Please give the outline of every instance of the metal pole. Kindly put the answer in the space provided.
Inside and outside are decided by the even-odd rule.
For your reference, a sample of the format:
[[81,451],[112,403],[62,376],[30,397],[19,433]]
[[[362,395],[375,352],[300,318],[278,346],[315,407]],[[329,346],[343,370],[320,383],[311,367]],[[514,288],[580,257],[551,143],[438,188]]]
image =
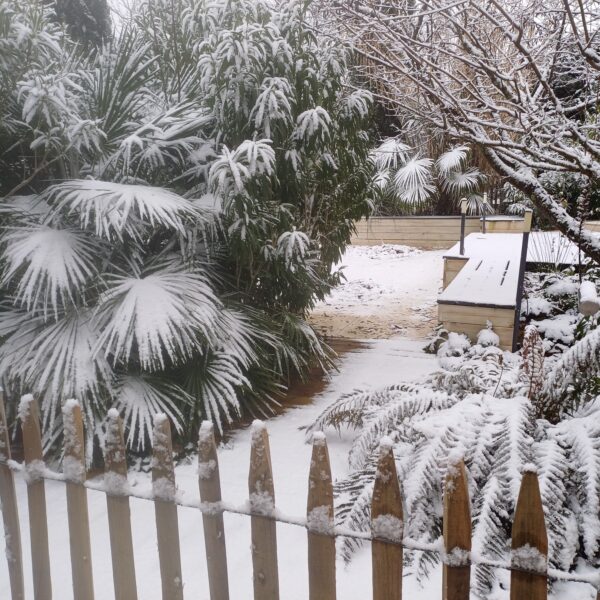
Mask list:
[[532,212],[529,208],[525,213],[523,231],[522,247],[517,289],[515,312],[513,330],[512,351],[516,352],[518,347],[521,306],[523,296],[524,278],[526,267],[528,249],[529,237],[531,228],[532,216]]
[[486,224],[487,202],[487,192],[484,192],[483,197],[482,211],[483,215],[482,224],[482,233],[486,235]]
[[464,197],[461,201],[461,221],[460,244],[460,256],[464,255],[465,251],[465,246],[464,242],[465,238],[466,213],[467,207],[467,201]]

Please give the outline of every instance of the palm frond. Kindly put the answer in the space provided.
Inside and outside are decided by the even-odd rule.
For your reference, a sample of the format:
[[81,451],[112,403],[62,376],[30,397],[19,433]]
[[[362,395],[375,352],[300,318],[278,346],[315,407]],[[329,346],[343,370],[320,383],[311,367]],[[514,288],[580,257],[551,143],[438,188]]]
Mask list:
[[111,356],[114,362],[129,361],[134,351],[144,370],[164,369],[167,363],[176,364],[191,357],[202,348],[202,340],[210,340],[213,344],[219,334],[219,314],[221,304],[205,277],[198,273],[168,270],[158,270],[140,277],[115,276],[111,278],[107,292],[101,297],[99,307],[102,330],[98,347]]
[[432,177],[431,168],[433,164],[432,160],[428,158],[419,158],[415,157],[407,162],[397,170],[394,179],[395,189],[400,198],[406,202],[413,204],[423,202],[428,199],[435,189],[432,182]]
[[160,227],[184,234],[188,224],[201,215],[191,202],[172,192],[161,188],[93,180],[70,180],[50,187],[45,195],[49,203],[53,204],[52,216],[75,216],[82,228],[86,229],[91,226],[97,236],[108,240],[117,239],[121,240],[125,236],[137,240],[146,227]]
[[436,161],[436,166],[442,175],[448,175],[453,171],[460,170],[468,155],[469,149],[467,146],[461,145],[462,146],[457,146],[443,153]]
[[82,231],[64,228],[55,228],[44,225],[31,225],[22,227],[15,227],[8,230],[3,237],[5,267],[2,277],[2,285],[12,287],[15,291],[16,302],[30,309],[36,306],[41,306],[45,312],[50,308],[57,314],[60,305],[74,304],[77,298],[82,296],[85,285],[94,277],[98,275],[97,255],[101,247],[98,243],[88,239]]
[[187,404],[191,404],[192,399],[188,393],[179,386],[162,378],[145,375],[133,375],[129,374],[120,376],[115,384],[114,406],[122,416],[127,433],[127,446],[143,452],[152,432],[154,414],[161,413],[166,414],[175,426],[177,432],[181,432],[183,428],[183,419],[182,408]]

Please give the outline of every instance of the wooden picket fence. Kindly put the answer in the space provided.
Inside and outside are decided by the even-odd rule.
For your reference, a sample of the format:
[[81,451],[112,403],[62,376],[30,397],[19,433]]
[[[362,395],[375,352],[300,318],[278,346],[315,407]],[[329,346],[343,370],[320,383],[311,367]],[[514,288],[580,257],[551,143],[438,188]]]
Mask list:
[[[12,462],[3,401],[0,397],[0,487],[12,600],[25,599],[20,531],[13,471],[22,467],[26,476],[31,538],[34,600],[51,600],[51,579],[44,479],[64,479],[66,487],[73,589],[76,600],[93,600],[94,594],[90,546],[82,415],[78,404],[70,400],[64,409],[64,474],[52,476],[43,463],[38,407],[31,397],[24,398],[20,410],[24,449],[24,467]],[[372,532],[358,537],[371,540],[373,600],[402,600],[403,547],[415,548],[402,539],[403,505],[391,444],[382,443],[372,500]],[[253,429],[249,478],[249,509],[254,600],[279,600],[276,522],[293,522],[274,515],[275,494],[267,429],[258,423]],[[334,600],[336,596],[336,561],[335,538],[341,535],[352,536],[353,532],[341,531],[333,525],[334,504],[331,470],[325,437],[318,433],[313,439],[306,520],[294,522],[307,528],[309,600]],[[129,500],[133,495],[127,486],[127,467],[122,423],[116,410],[108,413],[105,455],[105,482],[115,600],[137,600],[137,595]],[[175,480],[170,425],[165,416],[157,416],[154,427],[152,477],[163,600],[183,600],[183,588]],[[445,482],[443,525],[443,583],[440,597],[446,600],[468,600],[471,587],[471,516],[465,465],[460,461],[449,470]],[[228,577],[223,511],[236,512],[222,504],[218,459],[212,425],[204,422],[199,435],[199,489],[207,562],[207,573],[211,600],[229,600]],[[511,600],[546,600],[549,575],[546,567],[531,570],[519,560],[519,548],[539,553],[543,564],[549,550],[537,475],[528,471],[523,476],[512,532]]]

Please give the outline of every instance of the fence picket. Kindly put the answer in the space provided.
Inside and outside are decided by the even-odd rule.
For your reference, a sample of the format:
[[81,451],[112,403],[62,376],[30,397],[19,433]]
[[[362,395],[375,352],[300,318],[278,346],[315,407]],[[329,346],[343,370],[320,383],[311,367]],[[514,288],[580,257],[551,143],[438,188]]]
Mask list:
[[511,585],[510,596],[511,600],[547,600],[547,567],[548,541],[538,479],[537,475],[533,472],[524,472],[518,498],[512,530],[512,569],[536,569],[540,574],[515,570],[511,570]]
[[444,498],[443,530],[445,557],[443,568],[443,600],[469,600],[470,594],[470,577],[471,571],[469,554],[471,550],[471,515],[467,476],[464,461],[460,460],[459,462],[449,465],[445,481]]
[[380,447],[380,455],[373,490],[371,517],[372,533],[375,538],[396,542],[392,544],[383,541],[373,540],[372,547],[373,600],[402,600],[403,549],[401,545],[403,534],[403,512],[401,492],[396,469],[392,446],[383,442]]
[[[223,515],[221,511],[216,511],[214,515],[203,513],[203,525],[208,574],[211,600],[229,600],[227,559]],[[216,504],[221,502],[221,491],[218,460],[214,435],[213,424],[205,420],[200,428],[199,439],[199,490],[202,503]]]
[[309,486],[307,507],[308,543],[309,600],[336,600],[336,591],[335,538],[330,535],[334,524],[333,490],[330,463],[328,449],[324,434],[318,432],[313,435],[312,455],[309,476]]
[[[259,516],[251,516],[251,523],[254,600],[279,600],[279,585],[277,555],[276,522],[272,519]],[[249,478],[249,491],[250,505],[253,512],[259,513],[272,514],[275,507],[275,499],[270,450],[268,433],[262,421],[255,421],[253,426]]]
[[3,521],[5,536],[6,552],[12,600],[24,600],[24,578],[23,574],[21,538],[16,495],[13,473],[8,465],[11,455],[9,435],[5,412],[4,395],[0,391],[0,503]]
[[24,454],[26,470],[32,564],[34,596],[35,600],[52,600],[52,586],[50,569],[45,489],[43,474],[44,465],[42,451],[39,411],[37,404],[32,395],[28,395],[22,397],[19,408],[23,436]]
[[165,414],[159,414],[154,417],[152,476],[157,536],[163,600],[183,600],[183,583],[182,579],[177,506],[174,502],[176,490],[170,424]]
[[80,405],[75,400],[68,400],[63,407],[64,444],[63,470],[66,478],[66,491],[73,587],[74,597],[80,600],[93,600],[94,596],[87,496],[87,491],[83,485],[86,479],[83,423]]
[[130,512],[130,503],[127,495],[127,465],[122,422],[118,413],[115,409],[111,409],[108,414],[104,453],[105,467],[105,480],[111,493],[106,495],[108,517],[115,600],[137,600],[137,595]]

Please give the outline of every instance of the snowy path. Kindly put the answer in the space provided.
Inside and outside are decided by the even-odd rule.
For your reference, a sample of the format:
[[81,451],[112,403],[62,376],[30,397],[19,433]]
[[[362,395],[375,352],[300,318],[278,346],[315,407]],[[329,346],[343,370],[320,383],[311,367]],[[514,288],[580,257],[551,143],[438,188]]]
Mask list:
[[437,296],[442,283],[443,257],[444,251],[419,251],[405,246],[384,245],[380,246],[350,246],[342,260],[347,281],[336,289],[327,299],[316,306],[310,317],[311,322],[323,335],[355,339],[386,338],[400,336],[416,339],[423,339],[429,336],[437,324]]

